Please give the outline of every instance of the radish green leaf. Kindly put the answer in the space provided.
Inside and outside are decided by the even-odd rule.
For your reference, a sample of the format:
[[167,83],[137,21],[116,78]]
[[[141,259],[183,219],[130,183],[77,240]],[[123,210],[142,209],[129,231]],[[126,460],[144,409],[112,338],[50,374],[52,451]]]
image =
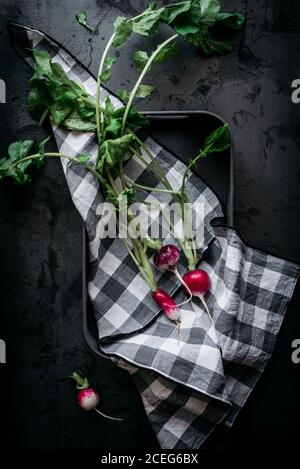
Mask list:
[[203,152],[207,155],[211,153],[220,152],[230,147],[230,137],[229,128],[228,124],[223,125],[225,126],[220,127],[210,134],[207,138],[204,143]]
[[133,61],[138,70],[142,70],[145,66],[147,63],[149,59],[149,56],[147,52],[143,51],[136,51],[133,55]]
[[[18,141],[11,144],[8,149],[8,157],[0,159],[0,181],[8,177],[12,178],[17,184],[23,184],[30,181],[31,179],[28,169],[33,166],[39,168],[42,164],[44,160],[44,147],[49,139],[49,137],[38,145],[34,141],[30,140]],[[26,159],[30,152],[36,155],[36,157],[31,159]]]
[[93,29],[87,22],[87,16],[85,11],[80,11],[76,16],[76,18],[79,24],[83,25],[86,28],[91,31],[93,31]]
[[123,45],[127,40],[130,36],[132,32],[132,22],[128,21],[125,17],[117,17],[117,18],[114,24],[114,39],[112,43],[113,47],[117,48]]
[[100,76],[100,80],[104,83],[108,82],[110,78],[111,74],[112,65],[115,63],[116,59],[111,57],[107,57],[105,60],[104,67],[104,69],[101,75]]
[[174,56],[178,53],[179,49],[179,47],[177,43],[175,42],[173,42],[169,44],[162,49],[160,51],[155,58],[155,62],[161,64],[159,63],[163,63],[166,60]]
[[243,15],[239,13],[228,13],[222,12],[218,14],[216,21],[219,23],[221,23],[230,28],[239,30],[240,29],[241,29],[244,23],[245,19]]
[[[154,90],[154,86],[149,85],[145,84],[141,84],[138,88],[136,94],[134,95],[138,98],[144,98],[150,96]],[[118,90],[117,95],[126,103],[127,103],[130,97],[131,92],[124,90]]]
[[111,139],[104,141],[101,145],[99,149],[99,156],[97,164],[97,168],[102,175],[107,164],[111,168],[115,167],[118,163],[122,161],[126,161],[131,155],[130,148],[134,138],[133,134],[126,134],[121,137],[115,139]]

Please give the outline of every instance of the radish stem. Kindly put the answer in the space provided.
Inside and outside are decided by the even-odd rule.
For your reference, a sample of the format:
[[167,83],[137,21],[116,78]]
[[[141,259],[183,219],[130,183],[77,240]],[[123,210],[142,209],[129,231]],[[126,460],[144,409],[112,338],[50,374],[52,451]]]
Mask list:
[[103,53],[99,66],[97,78],[96,101],[96,121],[97,135],[99,143],[100,145],[101,139],[101,133],[102,129],[101,128],[103,124],[104,118],[103,111],[99,109],[100,102],[101,86],[101,77],[106,58],[107,58],[108,52],[113,42],[115,37],[115,33],[113,33],[108,42]]
[[162,189],[154,187],[147,186],[140,184],[136,183],[131,179],[129,177],[125,176],[125,180],[127,181],[133,186],[149,192],[158,192],[174,194],[179,194],[179,192],[177,191],[165,189]]
[[157,287],[156,284],[153,274],[153,272],[151,278],[153,275],[153,282],[148,276],[132,252],[126,240],[122,238],[122,239],[127,250],[129,254],[146,281],[149,285],[152,291],[155,291]]
[[[103,70],[106,58],[115,38],[115,31],[111,36],[106,45],[100,61],[97,77],[96,100],[96,120],[97,136],[100,145],[101,137],[101,133],[104,120],[103,110],[98,108],[101,103],[101,77]],[[147,14],[145,11],[140,14],[134,17],[127,20],[127,22],[132,22],[142,17]]]
[[[173,191],[173,187],[172,186],[163,172],[159,164],[147,146],[136,135],[131,132],[140,146],[150,158],[151,162],[156,169],[157,173],[150,166],[142,156],[135,151],[134,152],[138,158],[142,161],[149,170],[151,170],[152,175],[159,181],[163,183],[168,190]],[[194,270],[197,264],[198,260],[194,243],[193,241],[191,247],[186,239],[185,241],[178,240],[183,250],[188,263],[189,270]],[[174,201],[180,204],[181,208],[181,216],[184,223],[184,208],[183,204],[184,198],[184,191],[181,186],[180,192],[174,191],[173,197]],[[184,178],[186,182],[188,175],[188,168],[185,172]],[[162,215],[164,215],[163,209],[161,211]]]
[[119,166],[119,173],[121,182],[122,190],[124,190],[126,186],[125,180],[124,177],[124,168],[123,161],[120,161]]
[[[69,160],[70,161],[81,165],[87,169],[101,182],[105,184],[106,182],[104,178],[96,171],[94,167],[85,162],[79,160],[79,159],[62,153],[52,152],[48,153],[48,152],[43,154],[44,157],[49,157],[64,158]],[[17,166],[22,163],[30,160],[35,159],[41,158],[41,154],[33,154],[35,155],[30,155],[19,160],[15,162],[11,165],[12,167]]]
[[127,103],[123,117],[121,130],[121,134],[123,134],[125,129],[127,119],[128,115],[130,109],[135,96],[139,87],[142,82],[144,77],[158,54],[160,53],[163,48],[173,41],[178,38],[179,34],[175,34],[169,38],[160,45],[157,48],[151,55],[137,81],[130,95],[129,99]]
[[112,176],[109,170],[106,170],[107,176],[111,186],[116,196],[120,195],[119,194],[119,192],[116,186],[115,181],[114,181]]
[[173,189],[167,178],[164,173],[156,159],[153,155],[151,151],[149,149],[145,144],[145,143],[140,140],[138,136],[131,132],[137,142],[149,157],[151,161],[155,167],[159,176],[159,180],[163,182],[166,187],[170,190],[174,190]]
[[143,156],[139,153],[132,147],[130,147],[130,149],[135,156],[140,159],[140,160],[154,177],[160,182],[161,182],[161,178],[159,174],[155,172],[156,171],[152,168],[151,167],[151,163],[148,163]]

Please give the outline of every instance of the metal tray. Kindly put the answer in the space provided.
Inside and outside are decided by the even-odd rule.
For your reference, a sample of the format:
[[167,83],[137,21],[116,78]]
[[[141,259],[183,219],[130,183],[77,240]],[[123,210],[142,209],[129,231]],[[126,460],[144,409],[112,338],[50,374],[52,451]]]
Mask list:
[[[224,124],[223,119],[217,115],[206,111],[155,111],[143,113],[148,116],[150,123],[149,134],[164,147],[173,152],[184,161],[188,162],[190,158],[196,155],[206,137],[214,130],[218,127]],[[226,215],[225,222],[232,227],[233,223],[233,143],[231,137],[231,148],[221,154],[211,155],[206,159],[202,160],[195,170],[196,174],[198,174],[217,195],[223,206]],[[89,301],[87,283],[88,249],[87,237],[85,229],[83,226],[83,246],[82,267],[83,289],[83,326],[84,336],[87,343],[93,352],[102,357],[108,358],[99,351],[98,331],[95,318]]]

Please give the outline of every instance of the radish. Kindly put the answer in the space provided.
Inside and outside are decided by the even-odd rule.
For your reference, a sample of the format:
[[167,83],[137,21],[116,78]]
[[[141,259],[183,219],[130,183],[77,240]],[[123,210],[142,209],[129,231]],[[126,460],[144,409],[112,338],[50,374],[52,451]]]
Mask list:
[[162,309],[165,314],[170,320],[175,322],[179,321],[180,317],[180,313],[178,307],[178,306],[170,296],[165,292],[161,289],[157,289],[156,291],[152,292],[152,296],[154,300]]
[[81,408],[87,411],[94,410],[97,406],[99,402],[99,395],[97,391],[93,388],[87,388],[85,389],[81,389],[77,395],[76,397],[79,404]]
[[89,386],[88,380],[82,376],[80,372],[75,372],[70,376],[76,383],[76,388],[80,390],[76,397],[78,403],[83,410],[87,411],[94,410],[102,416],[108,419],[120,421],[124,419],[110,417],[97,409],[97,406],[99,403],[100,398],[97,390]]
[[176,323],[177,335],[179,335],[180,329],[180,312],[178,308],[178,306],[174,301],[166,292],[161,289],[158,288],[157,290],[152,292],[152,297],[154,300],[162,309],[167,318]]
[[158,269],[163,270],[168,270],[174,273],[180,282],[185,288],[189,294],[189,299],[177,305],[180,306],[189,302],[192,297],[192,294],[188,286],[178,271],[177,266],[179,259],[180,255],[180,251],[177,246],[169,244],[162,246],[160,250],[155,253],[154,259],[154,263]]
[[205,309],[211,320],[213,320],[204,297],[205,293],[211,288],[211,281],[209,276],[206,271],[201,269],[197,269],[189,272],[184,275],[183,279],[185,283],[188,287],[188,291],[192,293],[193,296],[197,296],[201,301]]
[[177,246],[169,244],[170,245],[165,245],[160,248],[156,253],[154,257],[154,262],[156,266],[160,269],[166,270],[167,269],[176,269],[176,266],[178,262],[180,256],[180,252]]

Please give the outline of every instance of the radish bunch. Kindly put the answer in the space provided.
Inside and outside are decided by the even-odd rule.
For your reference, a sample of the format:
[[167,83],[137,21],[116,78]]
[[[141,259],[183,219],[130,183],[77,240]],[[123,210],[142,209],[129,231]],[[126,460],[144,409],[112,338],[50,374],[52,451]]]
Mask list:
[[211,320],[213,320],[204,297],[211,286],[211,282],[208,273],[201,269],[195,269],[188,272],[182,277],[179,273],[177,267],[180,255],[180,252],[177,246],[168,244],[164,246],[157,251],[154,257],[154,262],[157,268],[161,270],[168,270],[174,273],[182,284],[189,297],[187,301],[177,304],[174,301],[167,293],[160,289],[157,289],[152,292],[152,297],[162,309],[165,315],[179,327],[180,319],[180,312],[178,307],[187,302],[194,296],[199,298]]
[[[9,178],[22,185],[31,179],[30,171],[34,166],[38,169],[46,158],[62,158],[70,164],[80,165],[98,182],[101,193],[105,200],[111,203],[122,216],[124,223],[116,223],[120,232],[120,226],[131,226],[127,237],[120,237],[141,275],[149,286],[154,300],[171,320],[179,321],[179,306],[164,292],[158,288],[150,260],[153,250],[159,250],[155,257],[155,264],[159,269],[172,271],[180,281],[189,295],[188,302],[194,294],[199,297],[208,312],[204,296],[210,285],[207,274],[195,268],[199,260],[195,236],[189,231],[193,224],[193,211],[190,206],[189,191],[186,187],[192,170],[203,159],[214,153],[221,153],[230,147],[230,135],[227,123],[217,128],[205,139],[202,146],[186,167],[179,187],[173,187],[165,170],[153,153],[146,140],[142,141],[135,130],[147,124],[147,118],[133,106],[134,98],[147,98],[155,89],[143,81],[154,65],[163,62],[177,51],[177,46],[183,40],[201,49],[208,55],[229,50],[229,44],[213,38],[213,26],[222,23],[222,29],[240,29],[244,21],[243,16],[237,13],[220,13],[220,0],[195,0],[172,3],[162,7],[153,2],[142,12],[131,18],[118,17],[114,23],[114,29],[104,48],[99,63],[95,96],[90,95],[85,88],[72,80],[59,64],[52,60],[47,51],[33,49],[32,53],[35,64],[35,71],[30,83],[30,110],[41,124],[47,117],[61,129],[79,132],[95,132],[98,146],[96,160],[88,154],[69,155],[63,152],[45,151],[49,138],[37,144],[32,140],[14,142],[9,146],[6,158],[0,158],[0,181]],[[191,272],[182,278],[176,266],[180,255],[178,248],[172,245],[161,247],[161,239],[151,239],[134,215],[131,205],[137,202],[149,203],[145,197],[145,192],[165,194],[175,202],[184,228],[188,228],[189,234],[185,231],[183,240],[177,239]],[[133,63],[140,72],[132,90],[119,90],[117,94],[123,102],[117,105],[107,96],[103,99],[103,87],[110,79],[115,59],[113,52],[125,44],[134,33],[149,38],[157,33],[163,24],[174,31],[150,52],[136,51],[133,57]],[[155,183],[151,186],[136,181],[127,176],[124,165],[132,156],[147,169]],[[97,401],[96,394],[82,393],[82,401],[91,401],[91,406]],[[176,234],[166,209],[159,203],[161,214],[170,221],[170,229]],[[57,87],[57,76],[64,87]],[[56,112],[58,100],[60,104],[60,113]],[[82,24],[87,25],[84,17]]]
[[[179,307],[197,295],[209,314],[204,295],[211,285],[207,273],[196,269],[199,260],[196,239],[192,232],[193,216],[187,185],[192,170],[200,161],[213,153],[221,153],[230,147],[230,135],[227,123],[217,128],[206,138],[196,155],[190,160],[183,173],[180,186],[173,187],[166,173],[166,169],[154,155],[146,140],[142,141],[135,130],[147,124],[148,119],[133,106],[134,99],[148,97],[155,87],[144,83],[145,76],[155,65],[170,57],[170,51],[174,52],[180,38],[200,47],[207,53],[224,52],[222,42],[211,40],[211,33],[203,24],[213,25],[220,22],[219,0],[202,1],[206,4],[213,3],[213,8],[203,8],[198,0],[173,3],[164,7],[156,6],[154,2],[143,12],[132,18],[118,17],[114,24],[114,30],[104,48],[99,64],[95,97],[68,77],[66,72],[53,61],[47,51],[32,49],[35,68],[33,78],[30,82],[31,111],[40,123],[47,117],[61,128],[79,132],[94,131],[98,145],[96,161],[90,154],[69,155],[65,153],[44,150],[48,138],[38,144],[31,140],[18,141],[9,145],[7,157],[0,159],[0,181],[8,177],[20,184],[30,181],[30,170],[33,165],[38,169],[46,158],[62,158],[70,164],[80,165],[97,181],[103,198],[111,204],[122,217],[116,217],[116,224],[120,235],[120,228],[128,227],[127,236],[120,236],[133,262],[148,285],[154,300],[169,318],[178,325],[180,321]],[[175,204],[184,229],[184,237],[179,237],[178,242],[187,262],[189,273],[182,278],[178,271],[177,266],[180,253],[178,247],[171,245],[161,247],[161,240],[151,238],[135,215],[132,205],[139,202],[152,205],[145,197],[146,192],[166,194]],[[133,33],[149,37],[158,31],[161,23],[173,28],[174,32],[151,52],[136,51],[132,59],[140,73],[132,90],[121,90],[117,93],[124,103],[116,106],[108,95],[104,101],[102,85],[109,81],[115,59],[111,55],[112,50],[123,46]],[[189,295],[187,300],[177,306],[167,293],[158,288],[150,258],[156,249],[155,264],[161,270],[169,270],[178,278]],[[148,171],[155,183],[150,186],[129,178],[124,165],[133,156]],[[84,409],[96,408],[99,398],[93,389],[86,386],[77,398]],[[240,29],[244,21],[240,14],[226,14],[231,20],[224,22],[224,26],[235,29]],[[61,107],[60,117],[55,114],[58,97],[56,91],[58,74],[64,86],[59,95]],[[168,220],[171,231],[176,238],[175,227],[162,203],[157,201],[161,215]]]

